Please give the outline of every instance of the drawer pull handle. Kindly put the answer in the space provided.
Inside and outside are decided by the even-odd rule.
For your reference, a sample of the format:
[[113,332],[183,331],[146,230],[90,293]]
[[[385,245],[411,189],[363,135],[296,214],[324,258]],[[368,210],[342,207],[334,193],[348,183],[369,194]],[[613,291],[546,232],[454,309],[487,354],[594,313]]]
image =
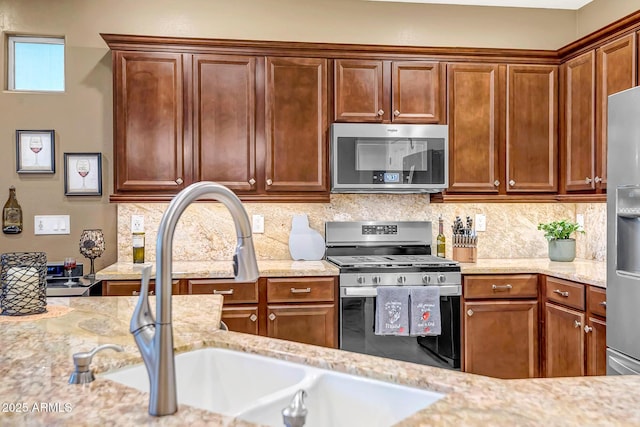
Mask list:
[[602,301],[604,302],[601,302],[598,304],[606,308],[606,301]]
[[250,319],[253,323],[254,322],[257,320],[257,316],[254,314],[253,313],[250,317]]
[[561,291],[558,289],[557,289],[553,291],[553,292],[558,294],[564,297],[568,297],[569,296],[569,292],[567,291]]
[[581,327],[581,323],[580,321],[574,320],[574,327],[577,328]]
[[587,325],[586,324],[584,328],[585,332],[586,333],[590,333],[593,329],[593,328]]
[[492,290],[496,291],[499,290],[509,290],[513,288],[511,284],[501,285],[492,284]]
[[276,315],[273,313],[272,312],[269,316],[269,319],[273,321],[274,320],[276,319]]
[[291,288],[291,293],[309,293],[311,292],[311,288],[297,289],[299,288]]
[[220,295],[233,295],[234,291],[234,289],[224,290],[218,290],[214,289],[213,292],[213,294]]
[[[132,295],[135,296],[136,296],[140,295],[140,291],[132,291]],[[152,296],[154,295],[154,291],[148,291],[148,295]]]

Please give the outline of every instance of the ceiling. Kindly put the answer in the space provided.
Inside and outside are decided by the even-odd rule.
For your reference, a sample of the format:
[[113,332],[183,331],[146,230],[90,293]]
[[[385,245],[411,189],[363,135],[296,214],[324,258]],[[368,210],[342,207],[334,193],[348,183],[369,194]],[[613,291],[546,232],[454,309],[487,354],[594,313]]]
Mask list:
[[532,8],[551,9],[560,9],[577,10],[594,0],[367,0],[371,1],[409,3],[440,4],[463,5],[483,6],[512,7]]

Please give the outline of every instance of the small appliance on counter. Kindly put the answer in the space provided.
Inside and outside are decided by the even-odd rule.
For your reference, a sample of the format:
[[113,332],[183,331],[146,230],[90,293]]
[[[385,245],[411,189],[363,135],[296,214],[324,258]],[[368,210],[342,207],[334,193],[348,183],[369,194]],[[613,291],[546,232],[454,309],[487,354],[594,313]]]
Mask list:
[[[61,260],[60,262],[47,262],[46,289],[47,297],[60,296],[70,297],[71,296],[89,296],[94,286],[100,283],[83,277],[84,268],[82,263],[77,263],[68,276],[64,268],[64,264]],[[65,283],[70,279],[74,284],[70,286]]]

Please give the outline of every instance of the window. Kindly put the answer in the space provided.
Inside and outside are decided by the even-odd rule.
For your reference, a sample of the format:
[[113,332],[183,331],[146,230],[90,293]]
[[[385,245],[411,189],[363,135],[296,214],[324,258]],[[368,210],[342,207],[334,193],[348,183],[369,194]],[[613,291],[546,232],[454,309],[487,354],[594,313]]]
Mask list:
[[8,36],[8,90],[13,91],[64,91],[65,86],[64,73],[64,38],[53,37]]

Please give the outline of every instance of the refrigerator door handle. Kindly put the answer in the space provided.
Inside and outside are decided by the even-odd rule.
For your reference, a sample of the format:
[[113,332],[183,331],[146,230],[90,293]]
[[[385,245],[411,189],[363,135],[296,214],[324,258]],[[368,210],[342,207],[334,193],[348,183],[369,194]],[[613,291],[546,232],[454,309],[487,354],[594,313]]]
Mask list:
[[621,359],[616,357],[613,355],[609,354],[609,364],[610,368],[620,375],[639,375],[640,372],[633,369]]

